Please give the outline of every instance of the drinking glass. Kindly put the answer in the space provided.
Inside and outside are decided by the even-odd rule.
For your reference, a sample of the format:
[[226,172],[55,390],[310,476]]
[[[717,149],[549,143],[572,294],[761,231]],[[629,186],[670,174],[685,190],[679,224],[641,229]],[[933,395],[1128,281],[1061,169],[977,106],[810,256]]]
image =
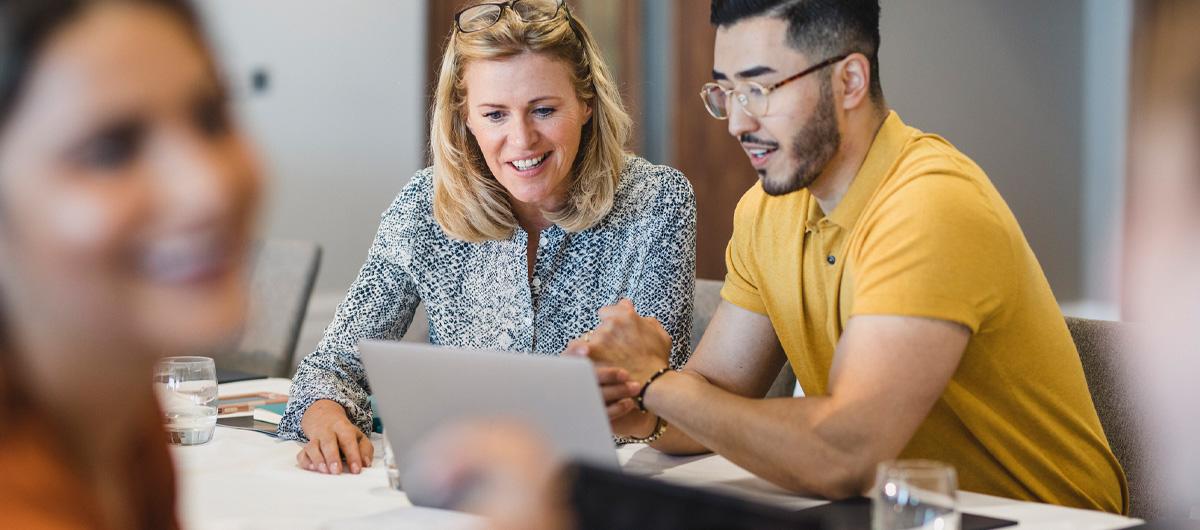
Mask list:
[[878,464],[876,484],[872,496],[872,530],[905,530],[909,529],[958,530],[960,526],[960,516],[956,502],[957,481],[955,469],[944,463],[926,460],[899,460]]
[[198,445],[210,441],[215,429],[217,410],[216,404],[218,392],[214,360],[206,357],[166,357],[156,364],[154,374],[155,389],[162,409],[170,443],[184,445]]

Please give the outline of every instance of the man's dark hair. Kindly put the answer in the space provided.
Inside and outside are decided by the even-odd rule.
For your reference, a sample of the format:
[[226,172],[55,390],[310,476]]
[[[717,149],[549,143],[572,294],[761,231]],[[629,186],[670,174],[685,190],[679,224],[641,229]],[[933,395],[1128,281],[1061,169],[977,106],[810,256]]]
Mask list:
[[875,102],[882,102],[882,89],[880,79],[878,53],[881,39],[879,30],[880,4],[878,0],[712,0],[710,22],[717,27],[732,25],[744,19],[759,16],[765,16],[782,19],[788,23],[788,40],[792,47],[806,54],[815,62],[844,53],[862,53],[870,60],[870,95]]

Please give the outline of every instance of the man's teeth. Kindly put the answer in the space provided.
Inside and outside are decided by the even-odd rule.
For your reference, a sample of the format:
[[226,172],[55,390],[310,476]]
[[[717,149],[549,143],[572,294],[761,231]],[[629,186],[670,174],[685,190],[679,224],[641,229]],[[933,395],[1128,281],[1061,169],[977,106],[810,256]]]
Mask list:
[[747,149],[747,151],[752,157],[759,158],[763,157],[770,153],[776,149],[761,149],[757,148],[755,149]]
[[518,170],[525,171],[537,167],[545,160],[549,153],[545,153],[539,157],[523,160],[519,160],[511,162]]

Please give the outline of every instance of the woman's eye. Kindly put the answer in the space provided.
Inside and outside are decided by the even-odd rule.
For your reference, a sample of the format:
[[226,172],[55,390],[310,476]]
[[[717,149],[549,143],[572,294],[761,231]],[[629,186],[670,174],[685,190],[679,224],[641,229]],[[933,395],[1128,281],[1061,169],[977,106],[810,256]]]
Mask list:
[[144,135],[144,129],[137,123],[126,123],[117,125],[104,130],[81,145],[77,152],[77,158],[83,165],[102,170],[112,170],[121,168],[130,163],[137,157]]
[[534,110],[534,115],[541,118],[549,117],[551,115],[555,112],[555,109],[550,107],[540,107]]
[[491,111],[493,112],[485,113],[483,116],[490,121],[495,122],[500,121],[503,117],[503,113],[500,111]]
[[224,100],[219,98],[210,98],[198,103],[193,111],[193,119],[197,128],[209,137],[219,137],[231,131],[231,122],[228,109]]

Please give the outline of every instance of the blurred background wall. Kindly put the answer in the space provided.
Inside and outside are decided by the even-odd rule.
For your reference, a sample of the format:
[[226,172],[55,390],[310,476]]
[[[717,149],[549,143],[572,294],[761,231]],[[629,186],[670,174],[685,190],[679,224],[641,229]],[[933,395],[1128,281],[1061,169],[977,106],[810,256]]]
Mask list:
[[[883,0],[882,82],[888,101],[909,124],[944,136],[983,166],[1012,207],[1066,312],[1083,316],[1117,318],[1116,281],[1122,214],[1130,36],[1133,16],[1130,0]],[[299,349],[311,350],[365,256],[381,213],[414,171],[425,166],[426,112],[431,76],[461,0],[200,0],[243,116],[261,144],[274,183],[265,226],[267,236],[315,240],[325,248],[325,259]],[[713,35],[706,0],[570,0],[573,11],[593,29],[620,80],[638,126],[631,149],[652,161],[679,167],[694,184],[699,207],[698,276],[721,279],[733,205],[755,178],[736,142],[703,110],[696,93],[710,76]]]

